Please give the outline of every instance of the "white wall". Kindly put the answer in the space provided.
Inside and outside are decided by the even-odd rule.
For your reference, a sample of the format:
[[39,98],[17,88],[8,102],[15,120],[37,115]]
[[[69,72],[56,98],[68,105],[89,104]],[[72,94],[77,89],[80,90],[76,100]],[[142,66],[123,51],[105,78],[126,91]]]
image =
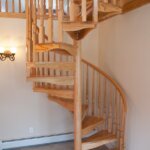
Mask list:
[[100,27],[99,34],[100,48],[99,57],[104,59],[100,59],[100,65],[103,69],[114,77],[119,83],[123,88],[127,96],[128,110],[126,137],[127,141],[127,150],[149,150],[150,148],[149,144],[150,138],[150,116],[149,118],[150,110],[150,50],[150,4],[145,6],[121,16],[115,17],[101,23],[99,29]]
[[81,44],[82,54],[82,58],[83,58],[94,64],[98,66],[99,60],[98,56],[99,54],[99,30],[100,28],[98,27],[96,28],[90,32],[86,36],[82,41]]
[[[32,92],[32,83],[26,81],[26,61],[25,38],[25,28],[26,30],[25,24],[25,20],[9,19],[4,19],[0,18],[0,46],[9,47],[13,46],[17,47],[16,61],[12,62],[8,61],[2,62],[0,60],[0,140],[4,140],[24,138],[32,137],[49,135],[65,133],[71,132],[73,131],[72,118],[72,114],[67,111],[60,106],[52,102],[48,101],[46,94],[41,94]],[[34,133],[29,133],[29,128],[34,127]]]

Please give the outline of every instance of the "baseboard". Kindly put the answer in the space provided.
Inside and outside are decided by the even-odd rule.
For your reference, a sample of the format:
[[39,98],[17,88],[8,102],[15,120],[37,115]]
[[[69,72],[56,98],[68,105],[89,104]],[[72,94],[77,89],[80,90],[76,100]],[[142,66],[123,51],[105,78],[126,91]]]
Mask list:
[[67,134],[62,134],[44,137],[40,137],[28,139],[24,139],[9,141],[4,141],[0,142],[0,150],[7,149],[15,148],[24,147],[31,146],[40,145],[53,143],[62,142],[70,141],[74,139],[74,137],[73,133],[69,133]]
[[2,141],[0,141],[0,150],[2,150]]

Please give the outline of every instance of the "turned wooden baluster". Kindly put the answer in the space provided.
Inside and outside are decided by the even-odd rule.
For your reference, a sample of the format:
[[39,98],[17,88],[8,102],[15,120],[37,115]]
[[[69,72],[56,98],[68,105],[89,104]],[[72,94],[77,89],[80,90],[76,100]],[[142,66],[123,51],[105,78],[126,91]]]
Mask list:
[[19,0],[19,13],[23,12],[22,11],[21,0]]
[[8,0],[6,0],[5,3],[5,11],[8,12]]
[[42,0],[40,0],[40,27],[39,40],[40,43],[44,43],[45,40],[44,35],[45,34],[44,31],[45,33],[44,22],[44,1]]
[[[14,0],[12,0],[12,11],[14,14],[15,10],[15,5]],[[26,4],[27,8],[28,6],[28,1],[26,1],[27,6]]]
[[36,14],[40,15],[40,0],[37,0],[38,5],[37,3],[38,7],[37,5],[38,9],[37,7],[38,13]]
[[[37,62],[39,58],[39,57],[36,51],[35,50],[35,46],[38,42],[38,33],[37,29],[38,31],[37,22],[37,6],[36,8],[37,1],[35,0],[33,0],[33,6],[32,4],[33,14],[32,12],[33,20],[32,26],[33,28],[33,36],[32,34],[33,38],[33,53],[32,51],[33,57],[33,62]],[[40,69],[36,67],[35,69],[34,67],[35,74],[37,77],[39,70]],[[38,83],[36,83],[33,85],[34,87],[38,85]]]
[[108,106],[109,104],[108,109],[108,131],[111,133],[113,130],[113,119],[112,121],[113,117],[112,115],[113,113],[113,107],[112,109],[113,105],[113,89],[111,84],[109,82],[109,99],[108,102],[109,102]]
[[[26,19],[27,17],[26,22],[26,39],[27,53],[27,62],[30,62],[29,55],[29,2],[30,1],[26,0],[26,4],[25,2],[26,8]],[[12,0],[12,12],[14,12],[14,0]]]
[[66,5],[67,7],[66,14],[68,17],[70,9],[69,4],[69,0],[67,0]]
[[32,45],[33,47],[32,42],[32,1],[30,0],[26,0],[26,13],[27,19],[26,23],[27,27],[26,33],[27,37],[27,47],[28,45],[27,49],[28,47],[27,52],[27,56],[28,62],[32,62],[33,61],[32,57],[33,59],[32,50],[33,50]]
[[86,8],[87,4],[87,1],[86,0],[82,0],[82,10],[81,8],[82,12],[82,21],[85,22],[87,21],[87,6]]
[[[26,42],[27,48],[27,62],[32,62],[33,60],[33,47],[32,32],[32,12],[33,2],[30,0],[26,0],[26,18],[27,16],[26,23],[26,34],[27,38],[26,36],[27,44]],[[35,74],[35,70],[32,68],[31,67],[29,74],[29,76],[31,76]],[[11,6],[14,7],[14,6],[15,5]]]
[[[125,125],[126,111],[127,111],[125,107],[124,109],[124,105],[125,104],[121,103],[121,108],[122,106],[121,111],[122,109],[121,116],[122,120],[121,121],[121,138],[120,136],[121,140],[120,138],[121,142],[120,140],[121,145],[120,143],[121,150],[125,150]],[[124,97],[121,97],[121,101],[124,101],[123,98]]]
[[[89,67],[87,63],[86,68],[86,79],[85,77],[86,83],[86,90],[85,88],[86,92],[85,91],[86,94],[85,96],[86,100],[86,104],[88,104],[89,100],[89,92],[88,94],[89,86],[89,73],[88,69]],[[88,112],[86,113],[89,113],[89,109]]]
[[98,86],[97,90],[98,96],[98,116],[101,117],[102,117],[101,111],[102,113],[101,106],[101,102],[102,104],[101,100],[102,102],[101,97],[101,77],[99,73],[98,80]]
[[103,105],[103,118],[105,119],[104,128],[105,129],[107,129],[107,118],[106,120],[107,116],[107,79],[104,78],[104,91],[103,89],[104,94]]
[[95,106],[95,70],[93,68],[92,73],[92,116],[94,116]]
[[48,3],[48,17],[49,15],[48,22],[48,42],[50,42],[50,44],[53,40],[53,0],[49,0]]
[[[29,62],[30,62],[30,49],[29,36],[29,1],[26,0],[26,4],[25,2],[26,8],[26,19],[27,17],[26,22],[26,42],[27,54],[26,57],[27,55],[26,61]],[[14,12],[14,0],[12,0],[12,12]],[[27,76],[30,76],[30,68],[27,68]]]
[[36,8],[36,0],[33,0],[33,4],[32,9],[33,7],[33,14],[32,12],[33,17],[33,21],[32,25],[33,29],[33,36],[32,34],[33,38],[32,36],[33,40],[33,50],[34,48],[33,55],[33,61],[35,62],[36,61],[36,57],[35,46],[37,43],[37,21]]
[[55,14],[56,12],[56,17],[58,17],[58,6],[59,0],[56,0],[56,7]]
[[93,0],[93,9],[94,7],[93,12],[93,20],[96,24],[98,21],[98,2],[100,1],[96,0]]
[[73,0],[70,0],[70,12],[69,10],[70,20],[72,22],[74,22],[76,18],[75,17],[76,13],[75,15],[75,5]]
[[62,42],[63,40],[63,23],[62,25],[63,21],[63,0],[59,0],[58,14],[58,42]]
[[2,1],[0,0],[0,13],[2,10]]

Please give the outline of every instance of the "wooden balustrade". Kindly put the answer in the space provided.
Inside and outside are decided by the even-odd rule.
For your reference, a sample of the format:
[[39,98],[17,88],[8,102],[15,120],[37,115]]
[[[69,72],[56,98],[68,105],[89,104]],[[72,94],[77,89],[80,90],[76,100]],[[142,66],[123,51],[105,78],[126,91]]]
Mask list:
[[124,143],[124,142],[125,120],[127,108],[126,104],[125,97],[121,89],[115,81],[109,76],[97,67],[84,60],[82,62],[82,90],[83,96],[82,94],[83,103],[88,105],[88,110],[85,110],[81,113],[85,113],[89,116],[92,116],[101,117],[105,119],[105,121],[104,125],[99,127],[99,130],[103,130],[106,129],[111,133],[115,134],[118,138],[120,143],[118,144],[118,148],[121,150],[123,149]]
[[[44,19],[48,19],[51,17],[54,19],[58,19],[59,15],[60,2],[62,3],[63,18],[66,20],[64,21],[72,21],[70,22],[79,21],[77,20],[84,22],[89,21],[88,18],[92,16],[93,20],[89,20],[92,21],[97,22],[98,20],[99,3],[101,2],[107,4],[111,4],[114,6],[120,6],[120,0],[100,0],[102,1],[96,0],[82,0],[77,2],[74,0],[61,0],[63,1],[59,0],[43,0],[43,5],[44,5],[43,9],[44,11],[43,15]],[[26,11],[25,6],[26,8],[27,1],[31,1],[29,0],[0,0],[0,17],[19,18],[26,18]],[[41,17],[40,4],[40,0],[36,0],[36,11],[37,19],[40,19]],[[49,12],[50,6],[50,2],[51,4],[51,15]],[[107,6],[110,7],[112,6]]]
[[26,1],[24,0],[25,1],[21,0],[0,0],[0,17],[4,17],[19,18],[24,18],[26,17],[25,12],[25,7]]

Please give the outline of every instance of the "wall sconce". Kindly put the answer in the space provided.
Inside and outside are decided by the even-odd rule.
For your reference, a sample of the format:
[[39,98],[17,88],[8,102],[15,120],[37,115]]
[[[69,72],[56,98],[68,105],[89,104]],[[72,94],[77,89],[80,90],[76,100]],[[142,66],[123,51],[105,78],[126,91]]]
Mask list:
[[10,48],[10,50],[6,50],[2,47],[0,47],[0,59],[1,61],[5,61],[7,57],[8,58],[9,58],[10,61],[14,61],[15,60],[16,48]]

